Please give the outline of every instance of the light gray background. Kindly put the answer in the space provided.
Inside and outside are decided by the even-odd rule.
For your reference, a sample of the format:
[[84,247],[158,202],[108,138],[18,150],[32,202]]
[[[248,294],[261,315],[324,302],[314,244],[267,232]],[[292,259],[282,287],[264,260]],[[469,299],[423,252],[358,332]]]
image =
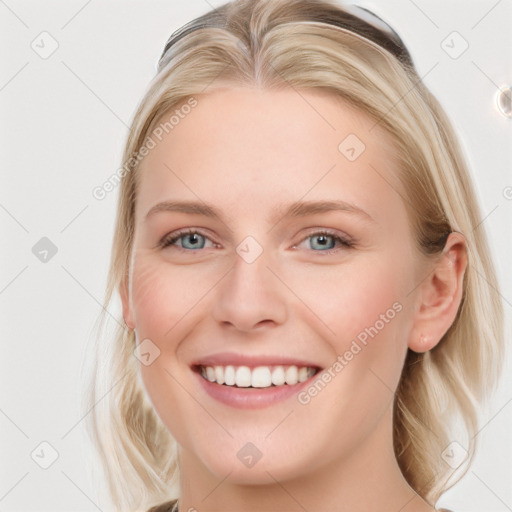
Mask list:
[[[93,470],[85,440],[80,404],[83,360],[91,344],[91,337],[103,295],[115,213],[116,190],[99,202],[91,193],[119,168],[122,146],[135,108],[155,72],[157,60],[170,33],[196,15],[224,2],[200,0],[186,1],[30,1],[0,0],[0,98],[1,160],[0,217],[1,235],[0,296],[2,357],[0,371],[0,511],[91,511],[100,510],[89,474]],[[381,15],[396,28],[410,48],[421,75],[440,100],[458,129],[473,169],[483,213],[482,223],[488,231],[500,275],[509,331],[512,306],[511,236],[512,194],[512,120],[500,115],[495,104],[498,87],[512,83],[512,4],[509,0],[451,1],[359,1]],[[458,512],[512,512],[512,366],[510,358],[501,390],[482,416],[481,449],[470,474],[439,503]],[[455,30],[469,43],[469,49],[455,60],[440,45]],[[59,251],[45,263],[36,258],[31,249],[44,236],[54,243]],[[57,51],[43,59],[30,45],[42,52],[51,49],[52,39],[58,43]],[[54,449],[59,457],[47,470],[39,466],[50,461]]]

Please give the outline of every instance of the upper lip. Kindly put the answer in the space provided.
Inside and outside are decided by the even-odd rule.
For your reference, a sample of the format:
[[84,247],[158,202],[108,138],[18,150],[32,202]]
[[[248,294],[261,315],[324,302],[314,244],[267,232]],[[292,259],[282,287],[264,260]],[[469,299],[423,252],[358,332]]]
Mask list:
[[219,353],[199,358],[192,363],[192,367],[205,366],[245,366],[249,367],[266,366],[289,366],[294,365],[298,367],[304,367],[321,368],[321,366],[313,362],[302,359],[277,355],[245,355],[238,353]]

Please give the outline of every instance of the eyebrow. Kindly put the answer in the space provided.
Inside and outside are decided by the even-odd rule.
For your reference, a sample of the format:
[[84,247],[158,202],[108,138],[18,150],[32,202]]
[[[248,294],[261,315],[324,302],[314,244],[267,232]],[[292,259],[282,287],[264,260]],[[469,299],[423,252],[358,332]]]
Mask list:
[[[340,200],[326,200],[324,201],[299,201],[286,205],[280,205],[270,220],[273,222],[278,222],[284,218],[295,218],[334,211],[342,211],[360,215],[364,220],[375,222],[369,213],[354,204]],[[161,212],[175,212],[188,214],[201,215],[219,220],[224,223],[225,221],[222,214],[215,207],[204,202],[194,201],[177,201],[168,200],[159,203],[153,206],[148,212],[145,217],[145,221],[155,214]]]

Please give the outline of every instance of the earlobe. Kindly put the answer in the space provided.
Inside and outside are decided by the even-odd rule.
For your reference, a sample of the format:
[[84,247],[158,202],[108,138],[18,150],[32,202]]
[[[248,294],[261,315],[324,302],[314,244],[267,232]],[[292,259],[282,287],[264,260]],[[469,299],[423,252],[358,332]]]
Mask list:
[[465,238],[459,233],[453,232],[449,235],[442,254],[436,262],[428,277],[418,290],[419,305],[415,314],[414,323],[410,333],[408,345],[411,350],[421,353],[431,350],[437,345],[453,323],[456,317],[462,300],[464,276],[467,265],[467,254]]

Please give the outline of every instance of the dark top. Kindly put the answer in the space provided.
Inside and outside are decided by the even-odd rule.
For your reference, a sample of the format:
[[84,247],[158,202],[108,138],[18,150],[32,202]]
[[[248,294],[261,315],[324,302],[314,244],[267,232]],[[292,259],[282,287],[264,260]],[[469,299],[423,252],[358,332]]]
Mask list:
[[178,507],[174,508],[177,504],[177,500],[172,500],[172,501],[161,504],[151,508],[146,512],[177,512],[177,508]]
[[[177,512],[177,501],[179,500],[172,500],[172,501],[153,507],[146,512]],[[447,509],[439,509],[438,512],[453,512]]]

